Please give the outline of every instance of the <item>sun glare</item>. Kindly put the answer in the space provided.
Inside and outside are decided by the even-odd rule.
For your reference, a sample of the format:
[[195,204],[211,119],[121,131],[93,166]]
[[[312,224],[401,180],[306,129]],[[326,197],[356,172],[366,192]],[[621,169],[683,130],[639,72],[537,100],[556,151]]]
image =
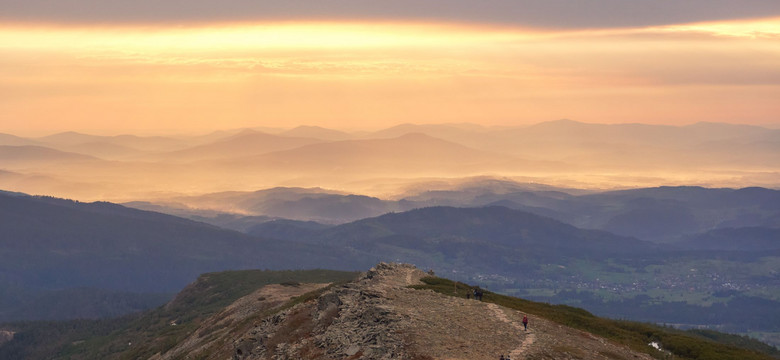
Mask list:
[[322,48],[345,49],[368,49],[402,47],[435,47],[472,46],[487,42],[511,41],[531,37],[532,33],[524,31],[507,31],[450,25],[342,23],[269,23],[265,24],[228,24],[205,26],[163,28],[159,27],[61,28],[31,27],[0,27],[0,48],[65,50],[98,49],[174,51],[229,51],[253,49],[315,49]]
[[[533,122],[564,117],[597,122],[645,121],[663,123],[727,120],[738,116],[740,120],[766,123],[776,118],[777,45],[778,21],[769,20],[680,25],[651,28],[584,30],[550,30],[435,23],[373,22],[282,22],[209,24],[178,26],[147,25],[87,26],[0,25],[0,97],[3,101],[2,120],[19,128],[51,126],[49,113],[57,112],[63,120],[94,128],[108,114],[127,117],[140,126],[152,128],[164,122],[169,129],[185,121],[192,126],[211,128],[216,115],[236,127],[280,121],[319,123],[323,125],[363,127],[368,118],[378,127],[402,121],[505,122]],[[649,110],[637,114],[637,105]]]

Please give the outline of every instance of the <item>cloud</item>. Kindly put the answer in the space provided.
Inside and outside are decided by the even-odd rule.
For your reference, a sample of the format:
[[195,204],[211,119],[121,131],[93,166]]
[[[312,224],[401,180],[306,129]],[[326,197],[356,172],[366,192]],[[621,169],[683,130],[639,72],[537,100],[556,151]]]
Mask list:
[[171,0],[167,1],[151,0],[55,0],[0,0],[0,19],[7,21],[36,22],[145,23],[169,23],[286,20],[389,20],[467,22],[550,28],[591,28],[647,26],[732,19],[780,16],[780,2],[773,0],[690,0],[682,1],[660,0],[505,0],[397,0],[393,1],[377,0],[265,0]]

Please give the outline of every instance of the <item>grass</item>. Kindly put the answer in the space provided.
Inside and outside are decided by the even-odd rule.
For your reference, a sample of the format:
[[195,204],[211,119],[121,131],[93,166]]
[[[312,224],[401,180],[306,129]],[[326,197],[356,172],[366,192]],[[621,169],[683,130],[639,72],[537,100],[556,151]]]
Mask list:
[[[354,279],[358,273],[326,270],[276,271],[249,270],[202,274],[193,284],[186,288],[169,304],[145,313],[141,316],[131,317],[106,332],[97,332],[75,340],[85,340],[78,342],[71,341],[58,349],[54,349],[44,358],[55,359],[131,359],[148,358],[157,352],[164,353],[171,349],[197,329],[205,319],[220,311],[236,300],[251,293],[264,285],[273,284],[283,284],[287,286],[295,286],[301,283],[337,283]],[[285,308],[290,307],[309,298],[314,298],[317,294],[305,294],[287,303]],[[171,325],[174,320],[177,325]]]
[[[313,271],[239,271],[205,274],[181,293],[168,305],[143,314],[129,317],[121,321],[113,320],[79,325],[77,334],[63,327],[62,332],[70,331],[68,335],[54,334],[55,325],[37,326],[38,335],[29,338],[34,332],[26,332],[31,344],[41,350],[40,344],[65,344],[38,358],[57,359],[128,359],[147,358],[156,353],[169,350],[197,329],[204,320],[238,299],[267,284],[282,284],[293,286],[302,283],[344,282],[355,278],[356,273],[317,270]],[[734,359],[754,360],[780,358],[778,350],[748,338],[712,332],[689,332],[648,324],[599,318],[584,310],[570,306],[535,302],[485,291],[483,300],[538,316],[573,328],[580,329],[628,346],[638,351],[663,359],[664,354],[648,346],[649,341],[658,341],[678,359],[709,359],[713,360]],[[425,285],[414,286],[453,296],[463,297],[474,286],[437,277],[423,278]],[[316,298],[326,289],[322,289],[299,296],[283,304],[282,310]],[[252,318],[234,327],[250,326],[257,318]],[[285,336],[293,338],[301,335],[291,329]],[[281,310],[276,308],[257,316],[262,317]],[[75,328],[78,323],[72,322],[61,326]],[[299,314],[301,321],[305,323],[305,314]],[[204,331],[203,336],[208,337],[211,331]],[[177,326],[170,325],[175,319]]]
[[[652,341],[657,341],[667,350],[673,353],[677,359],[704,360],[766,360],[773,359],[772,355],[761,351],[771,351],[761,347],[757,341],[748,341],[745,345],[757,349],[748,349],[731,344],[718,343],[704,336],[649,324],[600,318],[582,309],[564,305],[553,305],[516,298],[485,291],[483,301],[494,303],[512,309],[539,316],[562,325],[586,331],[628,346],[637,351],[646,353],[660,359],[664,357],[663,353],[656,350],[647,344]],[[443,294],[460,297],[474,286],[441,278],[427,277],[422,279],[425,285],[412,286],[418,289],[429,289]]]

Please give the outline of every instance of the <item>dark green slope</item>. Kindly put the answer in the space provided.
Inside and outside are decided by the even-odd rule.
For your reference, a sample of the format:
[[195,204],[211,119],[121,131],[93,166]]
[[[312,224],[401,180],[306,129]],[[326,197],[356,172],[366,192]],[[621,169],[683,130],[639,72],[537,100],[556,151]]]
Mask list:
[[780,191],[755,187],[739,189],[707,188],[690,186],[670,187],[661,187],[613,191],[583,195],[570,195],[554,192],[522,190],[515,192],[492,192],[488,189],[465,189],[461,191],[439,192],[408,198],[402,201],[412,201],[417,206],[451,205],[469,207],[491,205],[500,205],[554,218],[581,228],[600,229],[621,235],[635,237],[645,240],[661,242],[673,242],[684,236],[720,228],[759,227],[780,228]]
[[752,227],[744,227],[742,228],[727,228],[714,230],[701,234],[691,236],[677,243],[678,246],[688,249],[717,250],[747,251],[756,252],[776,250],[780,250],[780,228]]
[[434,268],[440,271],[489,271],[493,273],[514,273],[537,268],[539,263],[547,262],[564,263],[572,259],[598,260],[618,255],[625,256],[656,251],[655,245],[631,238],[613,235],[602,231],[582,230],[555,220],[526,212],[500,207],[473,208],[431,207],[400,213],[393,213],[326,229],[313,235],[308,231],[301,231],[295,238],[310,242],[342,247],[360,257],[374,260],[411,262],[426,268]]
[[30,296],[47,291],[83,287],[134,292],[171,292],[180,288],[193,278],[204,272],[252,268],[312,268],[321,267],[342,268],[346,266],[337,260],[338,251],[321,251],[322,246],[314,246],[287,241],[267,240],[205,224],[158,213],[136,210],[109,203],[95,203],[87,204],[59,199],[0,194],[0,289],[1,319],[15,318],[14,309],[31,300]]
[[[358,273],[326,270],[277,271],[246,270],[202,274],[198,279],[183,290],[167,305],[141,313],[113,319],[23,322],[0,324],[0,330],[16,331],[13,341],[0,345],[0,359],[34,360],[39,359],[141,359],[165,350],[188,335],[210,316],[222,310],[236,300],[267,284],[323,283],[349,281],[356,277]],[[171,321],[176,321],[178,326],[170,326]],[[130,349],[128,343],[137,344]]]
[[[701,330],[684,331],[645,323],[609,319],[598,317],[582,309],[564,305],[552,305],[548,303],[536,302],[486,291],[482,300],[545,318],[563,325],[583,330],[649,354],[658,359],[703,360],[721,360],[776,359],[780,358],[780,351],[776,348],[748,337]],[[447,279],[430,277],[422,279],[425,285],[413,286],[417,288],[426,289],[453,296],[460,296],[473,289],[472,285],[451,281]],[[648,343],[656,342],[670,353],[664,353],[650,349]]]

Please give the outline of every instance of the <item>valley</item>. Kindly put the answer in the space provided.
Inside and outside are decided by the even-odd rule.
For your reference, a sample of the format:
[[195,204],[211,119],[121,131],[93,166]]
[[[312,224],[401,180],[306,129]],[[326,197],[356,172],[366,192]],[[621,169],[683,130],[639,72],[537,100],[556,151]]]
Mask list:
[[[502,130],[462,125],[405,125],[370,133],[349,133],[310,126],[281,132],[247,129],[186,137],[95,136],[69,132],[41,138],[0,137],[0,158],[12,159],[2,163],[0,200],[2,261],[0,268],[0,321],[95,319],[120,316],[159,306],[200,273],[240,269],[325,269],[357,271],[383,261],[409,263],[494,292],[539,301],[581,307],[601,316],[750,335],[775,344],[780,327],[780,191],[775,189],[773,151],[759,146],[718,163],[718,170],[743,174],[750,187],[727,187],[697,158],[713,150],[704,145],[713,142],[726,146],[777,142],[777,130],[721,124],[699,124],[686,127],[603,125],[558,121],[522,128]],[[619,188],[600,188],[606,183],[586,181],[610,174],[656,171],[651,164],[634,171],[631,164],[651,149],[661,155],[685,150],[686,155],[665,165],[679,176],[683,168],[707,178],[706,186],[676,185],[666,177],[645,178],[636,184],[664,186],[629,186],[622,174]],[[610,140],[623,136],[638,139],[634,151]],[[592,141],[570,144],[574,132],[589,133]],[[594,155],[601,151],[624,153],[623,159]],[[597,164],[573,157],[591,153]]]

